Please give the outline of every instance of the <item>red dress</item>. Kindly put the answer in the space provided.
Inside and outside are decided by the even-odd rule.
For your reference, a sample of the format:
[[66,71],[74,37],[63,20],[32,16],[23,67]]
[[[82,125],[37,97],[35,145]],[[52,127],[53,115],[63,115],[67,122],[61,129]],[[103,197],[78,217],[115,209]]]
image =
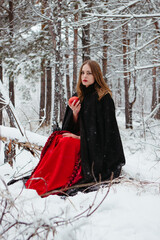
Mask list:
[[29,179],[26,183],[26,187],[31,189],[35,189],[40,196],[50,191],[67,187],[71,186],[79,181],[82,177],[81,173],[80,154],[80,140],[75,138],[67,137],[63,137],[62,134],[67,131],[59,131],[53,133],[48,139],[43,149],[41,154],[40,161]]

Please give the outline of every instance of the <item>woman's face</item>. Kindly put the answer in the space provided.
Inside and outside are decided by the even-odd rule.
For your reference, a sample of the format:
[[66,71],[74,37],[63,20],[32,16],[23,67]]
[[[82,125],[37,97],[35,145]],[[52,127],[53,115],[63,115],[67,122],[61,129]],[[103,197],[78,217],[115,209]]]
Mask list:
[[83,85],[87,87],[94,83],[95,81],[93,74],[92,74],[90,66],[87,64],[86,64],[82,67],[81,76],[81,81]]

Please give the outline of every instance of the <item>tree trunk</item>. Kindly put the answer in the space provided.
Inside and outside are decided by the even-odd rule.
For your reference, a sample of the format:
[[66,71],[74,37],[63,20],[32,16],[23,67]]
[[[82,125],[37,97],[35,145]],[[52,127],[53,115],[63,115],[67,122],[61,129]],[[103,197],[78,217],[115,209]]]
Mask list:
[[107,76],[106,78],[107,70],[107,52],[108,48],[107,43],[108,39],[107,30],[108,25],[107,27],[107,21],[103,21],[103,55],[102,62],[102,66],[103,76],[106,83],[107,81]]
[[53,129],[57,127],[58,120],[58,116],[59,110],[58,112],[59,107],[60,91],[60,77],[59,68],[57,63],[59,58],[59,53],[57,50],[55,54],[55,59],[56,63],[55,64],[55,75],[54,90],[54,101],[53,114],[52,125]]
[[[10,44],[12,47],[13,33],[13,18],[14,20],[13,13],[13,1],[9,1],[9,30],[10,40]],[[13,105],[14,107],[15,105],[15,98],[14,85],[14,81],[13,72],[11,72],[9,78],[9,96],[11,101]],[[12,120],[10,123],[11,128],[12,127],[15,127],[12,124]],[[10,55],[12,58],[13,53],[11,51]]]
[[156,93],[157,95],[156,82],[156,67],[153,67],[152,72],[152,102],[151,111],[153,111],[157,105],[157,97]]
[[[155,67],[153,67],[152,72],[152,102],[151,111],[153,111],[157,105],[157,77],[156,79],[157,72],[157,68]],[[158,40],[156,39],[154,42],[153,53],[154,61],[153,59],[153,64],[155,64],[157,59],[157,53],[158,49],[157,44],[158,44]]]
[[51,114],[52,98],[52,71],[50,65],[50,61],[48,61],[48,65],[46,70],[47,74],[47,84],[46,99],[46,125],[50,125],[51,121]]
[[[3,73],[2,64],[2,60],[0,60],[0,81],[4,82],[3,81]],[[3,118],[2,109],[3,105],[0,103],[0,124],[1,126],[3,122]]]
[[[127,51],[129,51],[130,45],[130,40],[127,36],[128,31],[128,27],[127,23],[122,26],[123,44],[123,65],[124,77],[125,95],[125,112],[126,128],[133,128],[132,121],[132,112],[133,104],[135,103],[136,99],[136,73],[133,79],[134,88],[135,94],[134,98],[132,102],[129,101],[129,90],[131,82],[131,78],[132,78],[131,74],[128,70],[130,66],[130,62],[129,55],[127,58]],[[135,57],[135,62],[136,60],[136,54]]]
[[129,91],[128,81],[127,64],[127,54],[126,56],[127,50],[127,33],[128,29],[127,24],[126,24],[122,26],[123,42],[123,62],[124,78],[125,94],[125,114],[126,128],[127,128],[131,127],[129,125],[129,96],[128,89]]
[[90,25],[88,24],[84,26],[83,25],[82,32],[82,49],[83,47],[82,52],[82,58],[83,62],[89,59],[90,59],[90,45],[89,47],[90,43]]
[[[69,49],[68,51],[69,43],[69,39],[68,26],[66,26],[65,31],[65,38],[66,46],[67,50],[66,48],[65,61],[65,66],[66,70],[65,68],[66,76],[66,85],[67,95],[67,99],[68,101],[71,96],[70,85],[70,81],[69,66]],[[68,22],[67,20],[66,18],[66,22]]]
[[118,98],[118,107],[122,106],[121,105],[122,99],[121,93],[121,89],[120,78],[118,78],[118,88],[117,92]]
[[[157,101],[159,105],[160,106],[160,83],[159,82],[158,91],[158,100]],[[159,106],[159,108],[156,114],[155,118],[159,119],[160,121],[160,108]]]
[[[160,83],[157,84],[157,69],[155,66],[152,70],[152,103],[151,110],[153,111],[155,108],[160,102]],[[154,43],[154,52],[153,57],[154,55],[154,62],[152,63],[156,64],[158,60],[158,56],[157,54],[159,51],[158,46],[159,48],[158,39],[156,39]],[[158,35],[159,33],[160,35],[160,31],[159,26],[157,21],[155,22],[154,23],[155,27]],[[160,107],[155,115],[156,120],[157,119],[160,119]]]
[[[74,38],[73,42],[74,40],[73,45],[73,75],[72,94],[76,91],[77,79],[77,75],[78,59],[78,53],[77,49],[78,45],[78,28],[76,28],[78,27],[74,28]],[[74,16],[74,22],[77,22],[78,20],[78,12],[76,12]],[[75,3],[75,10],[79,9],[78,8],[78,3]]]
[[[14,87],[14,82],[13,73],[11,73],[9,77],[9,97],[13,105],[14,106],[15,106],[15,102]],[[10,117],[10,125],[11,127],[15,127],[14,123],[13,125],[13,120],[12,122]]]
[[45,97],[46,94],[45,93],[45,84],[46,86],[45,81],[45,59],[41,59],[41,75],[40,90],[40,103],[39,116],[40,124],[42,120],[46,115],[45,102],[46,95]]
[[125,114],[126,128],[132,128],[132,121],[131,116],[132,116],[131,112],[132,112],[130,103],[129,102],[129,80],[130,82],[129,76],[130,78],[128,71],[128,61],[126,53],[127,53],[128,40],[127,39],[128,25],[126,24],[122,26],[123,42],[123,62],[124,78],[125,94]]
[[[62,57],[61,40],[61,10],[62,0],[59,0],[57,4],[57,12],[58,16],[55,25],[57,37],[56,38],[56,42],[55,61],[55,86],[54,105],[53,118],[52,125],[53,123],[53,128],[57,127],[57,123],[63,119],[66,105],[65,104],[65,94],[63,80],[63,74],[64,76],[63,69]],[[59,112],[59,108],[60,106],[60,110]]]
[[[82,58],[83,62],[89,59],[90,59],[90,24],[85,24],[84,26],[83,24],[82,31]],[[82,14],[82,19],[85,19],[87,16],[85,12],[85,10]],[[84,1],[87,5],[88,0],[84,0]],[[91,4],[88,4],[87,8],[88,6],[88,8],[91,7]]]
[[69,54],[65,55],[66,61],[66,83],[67,95],[67,99],[68,101],[71,96],[70,84],[69,69],[69,62],[68,58],[69,60],[69,55],[67,55]]
[[14,86],[14,80],[13,73],[11,73],[9,77],[9,97],[13,105],[14,107],[15,105],[15,101]]
[[[45,62],[45,58],[42,58],[41,61],[41,72],[40,89],[40,101],[39,118],[39,122],[40,124],[43,119],[43,124],[40,126],[44,126],[45,125],[46,115],[47,114],[46,111],[46,75]],[[41,3],[41,14],[44,15],[46,7],[46,0],[42,0]],[[46,25],[46,23],[42,23],[41,26],[41,31],[43,31]]]

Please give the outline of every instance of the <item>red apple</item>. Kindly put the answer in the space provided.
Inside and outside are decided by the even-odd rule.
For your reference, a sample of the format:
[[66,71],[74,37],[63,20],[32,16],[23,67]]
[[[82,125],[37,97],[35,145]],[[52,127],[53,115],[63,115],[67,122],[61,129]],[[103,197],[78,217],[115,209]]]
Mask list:
[[70,105],[74,102],[72,101],[76,101],[74,103],[74,106],[79,100],[80,99],[76,96],[74,96],[70,98],[68,102],[69,106]]

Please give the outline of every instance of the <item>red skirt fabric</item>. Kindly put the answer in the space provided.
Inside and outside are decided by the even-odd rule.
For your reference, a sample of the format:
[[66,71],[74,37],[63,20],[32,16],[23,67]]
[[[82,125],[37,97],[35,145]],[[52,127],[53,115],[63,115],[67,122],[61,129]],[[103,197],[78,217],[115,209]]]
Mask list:
[[80,154],[80,140],[75,138],[67,137],[63,137],[62,135],[65,131],[61,131],[52,134],[48,140],[45,146],[42,151],[40,161],[32,174],[30,178],[26,183],[26,188],[35,189],[40,196],[50,191],[71,186],[79,181],[82,177],[81,173]]

